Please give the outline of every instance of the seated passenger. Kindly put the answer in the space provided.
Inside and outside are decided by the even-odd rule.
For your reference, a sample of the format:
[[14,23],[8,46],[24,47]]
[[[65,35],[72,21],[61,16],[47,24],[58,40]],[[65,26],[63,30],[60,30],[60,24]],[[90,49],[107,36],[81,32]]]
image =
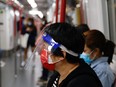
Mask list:
[[103,86],[104,87],[111,87],[114,82],[115,77],[113,72],[110,67],[108,63],[112,62],[112,57],[114,50],[114,46],[115,46],[113,42],[108,40],[106,40],[106,39],[102,32],[101,32],[97,30],[89,30],[91,31],[87,31],[87,34],[85,38],[85,45],[84,52],[81,54],[80,58],[84,59],[86,63],[88,63],[91,67],[95,71],[101,82]]
[[[43,35],[41,35],[43,39],[43,47],[41,43],[42,40],[40,40],[39,39],[37,47],[38,45],[39,47],[38,51],[41,55],[41,59],[40,57],[42,63],[45,68],[52,70],[54,70],[54,72],[52,76],[50,78],[48,82],[47,87],[102,87],[102,85],[96,74],[93,69],[81,59],[79,57],[79,53],[80,55],[83,51],[84,47],[84,39],[81,33],[74,27],[67,23],[56,23],[50,25],[45,28],[45,31]],[[46,57],[45,51],[49,52],[48,53],[48,57]],[[40,47],[42,47],[41,51],[40,48]],[[39,52],[40,51],[42,52]]]
[[86,24],[81,24],[77,26],[77,30],[78,28],[80,32],[81,32],[85,37],[87,33],[86,32],[90,30],[89,26]]

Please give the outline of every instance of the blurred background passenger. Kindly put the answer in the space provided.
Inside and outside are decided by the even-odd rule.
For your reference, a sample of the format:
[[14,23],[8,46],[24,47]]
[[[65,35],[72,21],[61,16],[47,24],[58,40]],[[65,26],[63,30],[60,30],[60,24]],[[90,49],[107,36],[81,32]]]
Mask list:
[[[37,85],[39,85],[41,83],[47,83],[48,78],[49,74],[49,70],[45,68],[42,66],[42,74],[40,78],[38,78]],[[42,24],[43,24],[41,28],[41,32],[45,26],[46,28],[47,23],[48,24],[46,16],[43,16],[42,20]]]
[[78,24],[80,25],[76,26],[78,30],[79,29],[80,32],[85,36],[86,36],[88,30],[89,31],[90,30],[89,26],[86,24]]
[[34,25],[36,26],[37,32],[37,37],[41,31],[42,25],[43,27],[42,18],[40,18],[37,14],[34,18]]
[[[81,33],[74,27],[67,23],[57,23],[49,25],[45,28],[45,32],[42,37],[43,41],[43,46],[39,45],[43,48],[40,50],[39,48],[38,51],[43,51],[41,52],[40,53],[41,57],[40,58],[43,65],[46,69],[49,69],[54,71],[54,73],[50,78],[48,82],[47,87],[102,87],[102,85],[95,72],[91,69],[89,65],[85,63],[82,59],[79,58],[79,53],[80,55],[83,51],[84,47],[84,39]],[[49,52],[46,58],[45,51]]]
[[106,39],[102,32],[101,32],[97,30],[89,30],[91,31],[87,31],[87,34],[85,38],[85,44],[84,51],[81,55],[80,57],[85,60],[85,62],[89,64],[93,69],[96,73],[100,80],[103,86],[104,87],[112,87],[112,85],[114,82],[115,78],[114,74],[109,65],[110,62],[111,64],[112,60],[112,56],[114,52],[114,48],[115,46],[113,42],[109,40],[106,40]]
[[[21,65],[22,66],[24,66],[26,62],[28,55],[27,57],[28,48],[31,46],[32,53],[34,51],[36,38],[37,34],[37,30],[34,24],[34,19],[30,17],[29,19],[28,17],[25,21],[25,23],[26,27],[24,31],[26,31],[23,33],[28,33],[29,35],[27,43],[27,46],[28,47],[24,48],[24,60]],[[34,60],[33,59],[33,61],[34,61]]]

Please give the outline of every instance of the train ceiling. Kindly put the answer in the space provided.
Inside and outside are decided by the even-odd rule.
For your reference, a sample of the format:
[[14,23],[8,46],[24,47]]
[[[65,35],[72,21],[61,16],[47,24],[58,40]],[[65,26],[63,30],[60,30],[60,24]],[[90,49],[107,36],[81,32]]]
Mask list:
[[[44,12],[42,13],[46,13],[48,9],[52,4],[54,0],[35,0],[36,4],[37,4],[37,8],[38,10]],[[26,1],[28,0],[17,0],[22,4],[23,4],[25,12],[26,11],[28,11],[32,9],[32,8],[28,2]]]
[[[36,6],[37,10],[38,10],[45,14],[46,14],[46,13],[50,6],[53,6],[51,5],[57,1],[55,0],[0,0],[0,2],[4,2],[9,4],[13,4],[13,2],[17,2],[21,3],[23,6],[24,11],[27,11],[32,10],[32,6],[30,5],[28,1],[32,1],[30,2],[34,1],[36,3],[37,7]],[[82,0],[66,0],[67,3],[65,4],[67,4],[71,7],[75,7],[78,2]],[[60,1],[62,0],[57,0]],[[16,4],[17,4],[18,3],[16,3]]]
[[[56,1],[57,0],[35,0],[35,1],[37,5],[37,9],[40,11],[42,11],[42,13],[46,14],[46,13],[48,9],[52,4],[52,3]],[[22,4],[23,4],[25,12],[26,11],[28,11],[32,9],[32,8],[28,2],[26,1],[28,0],[17,0]],[[69,6],[76,6],[77,1],[80,1],[78,0],[68,0],[66,1]],[[59,1],[60,1],[61,0],[59,0]]]

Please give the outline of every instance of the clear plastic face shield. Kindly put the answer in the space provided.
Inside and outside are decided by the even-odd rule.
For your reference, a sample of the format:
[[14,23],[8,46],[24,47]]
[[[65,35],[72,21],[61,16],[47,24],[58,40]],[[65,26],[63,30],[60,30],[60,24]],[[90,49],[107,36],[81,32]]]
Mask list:
[[74,56],[78,56],[78,54],[73,52],[73,51],[67,49],[67,48],[60,44],[55,41],[54,40],[50,35],[44,32],[41,32],[41,33],[38,38],[36,42],[36,47],[30,58],[32,59],[36,52],[39,52],[37,53],[41,56],[40,57],[42,64],[44,63],[44,65],[48,67],[48,65],[50,69],[52,67],[51,71],[53,68],[53,66],[49,66],[50,64],[54,64],[50,61],[52,60],[48,60],[52,58],[49,58],[49,54],[50,56],[58,47],[62,49],[64,51],[65,51],[70,54]]
[[[46,52],[53,53],[60,45],[60,44],[54,41],[51,36],[46,33],[44,33],[39,37],[39,41],[38,39],[36,47],[35,50],[35,52],[39,52],[37,53],[41,54],[41,51],[44,49],[48,51]],[[33,54],[34,54],[34,53],[33,52]]]
[[[31,56],[28,58],[29,60],[26,65],[25,67],[27,70],[27,68],[30,64],[30,63],[32,60],[36,52],[40,55],[40,59],[43,65],[47,66],[48,68],[48,64],[53,64],[51,59],[50,56],[60,45],[59,43],[55,42],[51,36],[44,32],[44,29],[40,34],[38,38],[37,37],[36,46]],[[50,65],[50,69],[51,71],[51,67],[54,67]]]

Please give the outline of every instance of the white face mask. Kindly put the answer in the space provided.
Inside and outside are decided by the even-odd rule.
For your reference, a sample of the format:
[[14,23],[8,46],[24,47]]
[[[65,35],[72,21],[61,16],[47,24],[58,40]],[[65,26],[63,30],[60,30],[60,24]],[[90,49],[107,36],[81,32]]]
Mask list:
[[72,17],[72,16],[74,12],[75,11],[69,11],[67,14],[67,15]]
[[29,27],[31,24],[32,26],[32,22],[28,22]]

